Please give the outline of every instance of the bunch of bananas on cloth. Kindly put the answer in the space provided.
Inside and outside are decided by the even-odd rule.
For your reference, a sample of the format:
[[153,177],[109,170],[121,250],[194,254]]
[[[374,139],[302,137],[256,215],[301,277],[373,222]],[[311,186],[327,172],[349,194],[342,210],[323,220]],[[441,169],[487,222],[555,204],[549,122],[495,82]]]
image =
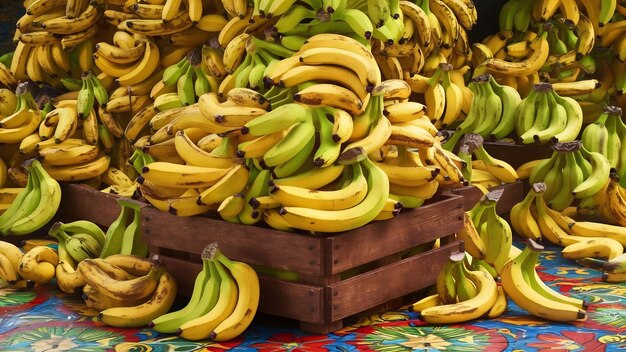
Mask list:
[[87,220],[79,220],[68,223],[55,222],[48,231],[48,234],[58,240],[59,246],[64,248],[76,263],[88,258],[97,258],[100,254],[105,241],[105,234],[99,226]]
[[152,320],[166,313],[172,306],[176,297],[177,289],[177,283],[171,274],[165,270],[156,257],[152,259],[147,259],[137,256],[117,254],[103,259],[86,259],[78,263],[75,274],[82,285],[82,297],[88,307],[101,311],[98,315],[98,321],[110,326],[119,327],[140,327],[148,325]]
[[462,170],[465,179],[472,185],[485,188],[495,187],[503,183],[514,183],[518,181],[519,177],[516,170],[507,162],[492,156],[486,151],[483,145],[483,138],[478,134],[474,133],[470,133],[465,135],[461,142],[457,155],[465,164]]
[[496,317],[503,313],[507,306],[507,300],[503,290],[498,285],[491,274],[485,270],[467,265],[465,252],[457,252],[452,254],[439,274],[436,283],[437,293],[422,299],[409,306],[409,310],[419,312],[421,320],[434,324],[450,324],[464,322],[477,319],[483,316]]
[[27,172],[28,178],[25,188],[16,195],[12,203],[0,216],[0,234],[5,235],[21,235],[30,233],[44,226],[52,219],[60,205],[61,197],[61,189],[59,183],[49,175],[38,160],[32,160]]
[[501,283],[505,293],[515,303],[530,314],[549,320],[566,322],[586,319],[587,304],[582,300],[559,293],[542,282],[535,269],[538,259],[544,247],[529,239],[525,248],[516,256],[505,263],[500,274]]
[[606,106],[597,120],[585,127],[582,132],[581,139],[582,144],[587,151],[597,152],[606,156],[609,162],[610,167],[614,169],[619,176],[622,186],[626,186],[626,141],[626,125],[622,119],[622,109],[615,106]]
[[[576,208],[572,207],[559,211],[551,208],[544,197],[548,187],[545,183],[534,183],[530,191],[522,202],[516,205],[511,211],[510,217],[512,227],[519,235],[537,240],[544,238],[553,243],[564,247],[562,254],[567,259],[577,259],[591,257],[598,257],[611,259],[622,254],[626,243],[626,232],[623,226],[607,224],[590,220],[577,221],[569,215],[577,217]],[[612,182],[613,186],[619,187],[618,182]]]
[[168,313],[154,319],[150,324],[151,328],[162,333],[176,333],[181,337],[191,340],[199,340],[210,339],[214,341],[226,341],[237,337],[249,326],[255,315],[258,307],[260,290],[258,277],[254,269],[244,262],[231,260],[220,251],[216,242],[206,246],[202,254],[202,269],[196,277],[192,293],[186,306],[179,310]]
[[5,241],[0,241],[0,278],[3,282],[3,284],[8,284],[8,287],[17,288],[29,288],[34,286],[35,282],[24,279],[20,276],[19,271],[20,263],[24,255],[21,249],[13,244]]

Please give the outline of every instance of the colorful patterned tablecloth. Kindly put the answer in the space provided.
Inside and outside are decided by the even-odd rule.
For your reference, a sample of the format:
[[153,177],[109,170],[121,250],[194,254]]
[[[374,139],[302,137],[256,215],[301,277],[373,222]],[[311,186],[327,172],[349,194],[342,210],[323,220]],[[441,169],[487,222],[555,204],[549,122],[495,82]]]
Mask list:
[[261,351],[387,351],[391,352],[410,351],[609,351],[626,350],[626,284],[607,284],[600,280],[600,272],[563,259],[556,248],[549,248],[541,258],[540,275],[549,285],[566,294],[584,299],[591,303],[586,321],[571,324],[553,323],[530,316],[510,301],[506,313],[494,320],[479,320],[464,324],[445,326],[430,326],[420,321],[418,315],[403,309],[372,315],[360,316],[350,325],[339,331],[325,335],[308,334],[298,330],[293,322],[260,314],[244,335],[228,343],[192,342],[169,335],[159,334],[149,329],[122,329],[106,327],[92,320],[97,312],[87,309],[79,297],[62,293],[52,284],[25,291],[14,291],[4,288],[0,290],[0,351],[54,352],[59,351]]

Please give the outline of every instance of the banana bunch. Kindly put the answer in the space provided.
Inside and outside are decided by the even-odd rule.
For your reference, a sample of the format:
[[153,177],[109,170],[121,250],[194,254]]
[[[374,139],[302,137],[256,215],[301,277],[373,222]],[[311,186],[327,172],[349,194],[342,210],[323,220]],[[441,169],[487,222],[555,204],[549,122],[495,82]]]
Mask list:
[[[297,52],[269,67],[264,77],[265,82],[284,87],[296,87],[307,82],[324,81],[329,82],[319,87],[312,86],[306,88],[305,95],[299,92],[297,96],[303,104],[311,104],[318,96],[325,99],[315,105],[327,105],[343,109],[355,115],[363,111],[367,104],[368,90],[381,83],[381,73],[372,53],[366,46],[347,36],[334,34],[318,34],[307,39]],[[329,88],[328,92],[324,92],[317,88]],[[338,100],[346,100],[346,104],[340,104]],[[251,40],[255,43],[259,41]]]
[[512,232],[509,223],[497,214],[495,210],[497,202],[502,194],[502,190],[490,192],[484,195],[474,207],[464,213],[463,229],[457,233],[457,236],[464,241],[466,250],[475,260],[480,261],[482,266],[497,274],[499,274],[504,264],[509,258],[511,252],[512,240]]
[[26,186],[14,199],[11,204],[0,217],[0,234],[5,235],[21,235],[31,233],[47,224],[55,214],[60,205],[61,197],[61,189],[59,183],[49,175],[38,160],[33,160],[28,169],[28,178]]
[[49,282],[56,277],[56,267],[59,261],[59,258],[56,250],[47,246],[36,246],[24,254],[21,258],[17,267],[17,272],[21,278],[35,282],[37,284],[44,284]]
[[482,186],[486,188],[494,187],[504,183],[514,183],[518,181],[519,177],[516,170],[509,164],[505,161],[493,157],[484,149],[483,142],[483,138],[478,134],[474,133],[470,133],[464,136],[458,151],[458,157],[464,161],[465,165],[463,168],[464,177],[470,184]]
[[576,222],[563,213],[566,211],[560,212],[549,208],[543,196],[546,188],[544,183],[533,184],[533,189],[538,191],[532,206],[531,212],[543,238],[557,245],[564,247],[562,254],[564,258],[572,259],[593,258],[602,257],[610,259],[623,254],[623,247],[621,243],[614,238],[602,236],[593,236],[593,232],[580,236],[580,231],[574,232],[569,229],[569,225]]
[[168,67],[163,70],[163,77],[161,81],[155,85],[151,92],[150,97],[154,99],[154,108],[160,111],[178,108],[196,103],[199,97],[204,94],[217,89],[217,81],[202,70],[200,51],[193,50],[178,62]]
[[105,106],[108,102],[109,98],[107,89],[91,71],[87,71],[81,74],[81,87],[78,91],[78,95],[76,101],[76,107],[79,118],[86,119],[94,108],[94,102],[96,101],[101,106]]
[[576,199],[582,199],[591,197],[602,189],[609,177],[610,165],[606,156],[600,153],[587,151],[579,141],[565,143],[558,143],[553,146],[554,151],[551,157],[542,161],[533,168],[529,177],[529,183],[544,182],[548,188],[544,195],[547,202],[556,210],[562,210],[569,206]]
[[63,243],[63,247],[76,263],[88,258],[97,258],[100,254],[105,241],[105,235],[98,225],[86,220],[79,220],[69,223],[55,222],[48,231],[49,235],[57,239],[59,243]]
[[148,253],[147,245],[142,241],[142,231],[140,211],[142,204],[129,199],[119,198],[115,200],[120,206],[120,213],[116,219],[111,223],[106,232],[99,252],[96,256],[100,258],[106,258],[113,255],[132,255],[141,257],[145,257]]
[[19,248],[11,243],[3,241],[0,241],[0,279],[7,283],[12,287],[32,287],[34,282],[22,279],[19,273],[19,265],[24,254]]
[[529,95],[521,101],[516,111],[515,126],[515,130],[522,143],[526,144],[537,143],[544,144],[549,141],[556,142],[569,142],[575,140],[579,133],[582,127],[583,117],[583,113],[579,103],[571,97],[562,97],[556,94],[549,83],[534,84],[533,89]]
[[437,294],[425,298],[410,305],[409,310],[420,312],[420,319],[426,322],[434,324],[453,324],[473,320],[485,315],[495,317],[506,311],[506,300],[493,277],[488,273],[480,269],[469,270],[466,264],[466,255],[462,252],[457,252],[452,254],[438,275],[436,286]]
[[517,111],[522,101],[518,92],[514,89],[506,85],[501,85],[496,82],[492,75],[489,74],[476,76],[468,86],[475,94],[471,102],[471,106],[466,117],[456,128],[455,132],[444,144],[445,150],[452,150],[458,141],[467,133],[476,133],[484,138],[501,139],[509,135],[514,130],[517,119]]
[[502,287],[509,298],[519,306],[530,314],[550,320],[567,322],[585,319],[587,306],[584,301],[561,294],[546,285],[539,277],[535,269],[538,259],[544,247],[529,239],[527,244],[520,254],[507,261],[500,274]]
[[597,120],[585,127],[582,132],[581,141],[586,150],[600,153],[606,156],[611,167],[615,169],[620,177],[621,182],[622,178],[626,178],[626,165],[621,165],[626,163],[626,157],[623,151],[626,147],[622,145],[626,137],[626,126],[621,118],[622,112],[621,108],[614,106],[606,106]]
[[[36,104],[30,91],[29,84],[21,82],[13,96],[3,93],[8,102],[3,107],[4,113],[3,117],[0,121],[0,143],[11,144],[19,143],[25,138],[37,130],[42,119],[40,110]],[[13,105],[15,107],[11,110],[9,105]]]
[[626,20],[623,14],[620,14],[619,19],[606,24],[602,29],[599,38],[599,46],[610,49],[615,58],[623,62],[626,58],[626,49],[623,42],[626,40],[626,32],[624,29],[626,24]]
[[[102,16],[106,3],[102,1],[57,1],[33,1],[25,3],[26,14],[18,20],[16,34],[16,49],[12,58],[10,69],[17,80],[23,80],[30,79],[36,82],[43,82],[57,88],[61,87],[59,78],[67,76],[71,72],[76,79],[81,69],[86,72],[91,66],[91,45],[90,40],[96,36],[100,30],[99,20]],[[68,52],[83,58],[72,64],[69,57]]]
[[83,298],[88,306],[100,310],[98,320],[109,326],[120,327],[139,327],[148,325],[152,320],[166,313],[172,306],[176,297],[177,285],[172,275],[156,259],[150,260],[135,256],[116,254],[103,259],[85,259],[78,264],[77,271],[84,281]]
[[202,254],[203,268],[196,277],[192,294],[186,306],[179,310],[164,314],[152,320],[149,326],[156,331],[163,333],[176,333],[181,337],[190,340],[197,340],[210,339],[214,341],[228,341],[238,336],[245,331],[255,316],[258,307],[260,288],[257,274],[251,266],[243,262],[231,260],[220,251],[215,242],[206,246]]

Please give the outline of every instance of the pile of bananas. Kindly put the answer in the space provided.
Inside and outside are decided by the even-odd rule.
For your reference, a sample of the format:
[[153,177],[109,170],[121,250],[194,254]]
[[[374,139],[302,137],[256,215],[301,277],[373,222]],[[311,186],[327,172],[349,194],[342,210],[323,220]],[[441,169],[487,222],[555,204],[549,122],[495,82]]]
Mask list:
[[[626,232],[623,225],[612,225],[587,219],[578,221],[569,216],[577,217],[576,207],[569,207],[561,211],[550,208],[545,198],[548,187],[545,183],[535,183],[530,191],[521,203],[516,204],[511,212],[511,225],[518,234],[534,240],[546,239],[552,243],[564,247],[563,256],[570,259],[593,258],[606,258],[611,259],[621,255],[624,251],[624,246],[626,242]],[[623,214],[620,209],[624,209],[622,203],[624,191],[616,180],[612,179],[605,189],[599,192],[604,198],[614,198],[616,203],[609,203],[617,208],[612,211],[605,206],[605,211],[615,213],[617,217]]]
[[78,264],[76,272],[82,282],[83,297],[88,307],[99,310],[98,320],[108,325],[118,327],[139,327],[148,325],[152,320],[166,313],[172,306],[176,297],[177,285],[172,275],[156,260],[151,260],[129,255],[113,255],[103,259],[85,259]]
[[33,160],[28,169],[28,179],[25,188],[20,191],[15,196],[11,204],[0,216],[0,234],[5,235],[21,235],[31,233],[45,226],[53,217],[60,206],[61,198],[61,189],[59,183],[49,175],[38,160]]
[[259,283],[257,275],[254,269],[245,263],[229,259],[218,249],[216,242],[205,247],[202,256],[203,267],[195,280],[193,291],[186,306],[178,310],[163,315],[151,321],[150,328],[162,333],[176,333],[183,338],[191,340],[201,340],[209,338],[214,341],[227,341],[241,334],[249,325],[255,316],[259,302]]

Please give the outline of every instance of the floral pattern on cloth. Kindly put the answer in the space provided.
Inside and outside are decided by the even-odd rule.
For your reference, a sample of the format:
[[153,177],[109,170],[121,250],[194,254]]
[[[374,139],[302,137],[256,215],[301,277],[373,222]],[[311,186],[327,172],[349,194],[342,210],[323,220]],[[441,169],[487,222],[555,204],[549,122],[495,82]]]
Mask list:
[[537,269],[541,278],[550,286],[562,293],[586,300],[590,305],[587,320],[573,323],[555,323],[531,316],[509,300],[507,311],[496,319],[475,321],[445,326],[432,326],[421,321],[418,314],[402,308],[384,313],[363,315],[344,320],[347,326],[337,331],[323,335],[306,333],[298,329],[295,322],[260,314],[243,335],[229,342],[188,341],[174,335],[160,334],[149,329],[124,329],[108,327],[94,321],[98,312],[87,308],[78,295],[64,294],[51,284],[28,290],[13,290],[0,283],[0,351],[28,352],[93,351],[118,351],[122,352],[174,351],[178,352],[205,351],[313,352],[382,351],[394,352],[409,351],[453,351],[457,352],[484,351],[490,352],[501,351],[595,351],[602,352],[626,350],[626,283],[603,283],[600,272],[561,258],[557,248],[550,248],[541,256],[541,263]]

